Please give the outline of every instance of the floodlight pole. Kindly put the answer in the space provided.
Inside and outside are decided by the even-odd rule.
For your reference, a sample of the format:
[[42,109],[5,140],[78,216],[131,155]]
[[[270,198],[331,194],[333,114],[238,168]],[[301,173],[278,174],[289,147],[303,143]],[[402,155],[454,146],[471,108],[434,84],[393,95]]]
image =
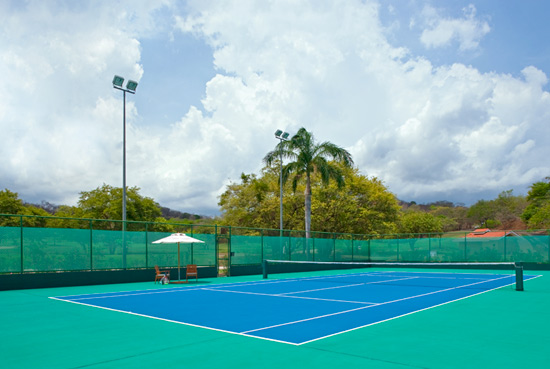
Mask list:
[[122,90],[123,92],[123,186],[122,191],[123,189],[122,196],[122,213],[123,229],[126,230],[126,220],[127,216],[126,205],[126,106],[125,108],[126,102],[126,90]]
[[[283,188],[282,167],[282,160],[283,162],[282,153],[282,146],[279,151],[280,151],[280,228],[281,236],[282,238],[283,228]],[[281,142],[279,143],[282,143],[282,139]]]
[[275,133],[275,135],[276,139],[280,140],[280,145],[279,149],[280,157],[280,235],[282,238],[283,234],[283,185],[282,164],[283,160],[282,153],[282,142],[287,140],[288,135],[289,134],[278,129]]
[[123,262],[123,267],[126,268],[126,253],[125,236],[127,215],[126,206],[126,137],[126,93],[128,92],[135,95],[135,90],[137,87],[137,83],[133,81],[129,80],[127,83],[126,88],[123,88],[122,85],[125,79],[119,76],[115,76],[113,80],[113,88],[123,91],[123,171],[122,200],[122,226]]

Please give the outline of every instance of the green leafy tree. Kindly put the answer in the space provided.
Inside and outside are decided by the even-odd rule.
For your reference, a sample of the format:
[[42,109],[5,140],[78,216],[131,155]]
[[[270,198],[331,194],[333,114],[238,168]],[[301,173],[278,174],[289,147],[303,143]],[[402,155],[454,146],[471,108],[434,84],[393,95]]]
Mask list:
[[527,223],[529,227],[534,229],[539,228],[539,229],[546,228],[550,228],[550,203],[548,203],[539,207],[530,217]]
[[4,191],[0,191],[0,214],[20,214],[24,209],[23,201],[18,198],[18,194],[7,189],[2,190]]
[[[396,232],[395,223],[398,217],[399,207],[396,199],[377,178],[369,178],[360,174],[357,169],[335,163],[341,170],[346,179],[345,185],[340,188],[334,183],[324,185],[319,175],[312,175],[311,186],[316,195],[312,200],[312,224],[316,231],[324,232],[373,234],[392,233]],[[240,183],[231,183],[220,197],[220,205],[222,212],[221,224],[244,227],[268,228],[275,229],[279,226],[279,167],[265,167],[260,177],[242,174]],[[304,229],[304,198],[303,191],[305,184],[298,184],[296,193],[289,188],[284,188],[284,229]]]
[[512,190],[508,190],[500,193],[496,199],[492,200],[479,200],[476,204],[472,205],[468,211],[468,217],[474,225],[490,228],[500,227],[509,229],[517,227],[518,223],[521,223],[521,217],[527,205],[527,199],[523,196],[514,196]]
[[318,179],[314,184],[316,195],[312,200],[313,213],[312,218],[312,224],[316,230],[327,232],[372,234],[370,235],[394,233],[396,229],[395,225],[398,218],[399,206],[394,195],[390,193],[380,180],[374,177],[370,178],[360,174],[358,169],[335,163],[346,178],[345,186],[341,187],[333,183],[324,186]]
[[[84,218],[118,220],[122,219],[122,188],[117,188],[104,184],[102,186],[90,191],[81,192],[78,207],[81,210],[74,210],[75,213],[80,213]],[[161,210],[159,205],[151,198],[140,196],[138,187],[132,187],[127,189],[127,220],[140,221],[155,221],[161,217]],[[69,209],[65,210],[74,211]]]
[[489,221],[494,218],[495,210],[494,205],[491,201],[483,200],[479,200],[478,202],[470,207],[467,214],[468,218],[477,226],[482,227],[488,227],[494,225]]
[[528,204],[528,202],[525,196],[517,196],[513,195],[513,190],[508,190],[500,193],[497,198],[493,200],[494,206],[494,219],[501,224],[503,228],[514,228],[521,220],[521,216]]
[[329,161],[331,159],[350,167],[354,164],[350,153],[346,150],[332,143],[328,142],[316,143],[313,134],[309,132],[305,128],[301,128],[289,141],[282,141],[278,144],[276,149],[268,153],[264,158],[264,162],[269,166],[280,158],[292,160],[283,167],[283,182],[286,182],[292,175],[292,187],[295,192],[299,182],[304,180],[305,184],[304,194],[305,200],[305,225],[306,237],[310,238],[311,222],[311,205],[312,191],[311,180],[313,174],[318,174],[323,184],[327,186],[331,179],[335,181],[340,188],[344,185],[344,177],[340,168]]
[[[17,215],[24,215],[29,217],[23,217],[23,225],[32,227],[37,226],[46,226],[48,219],[39,217],[45,217],[51,215],[43,209],[42,209],[33,205],[24,204],[22,200],[18,198],[18,194],[7,189],[0,191],[0,214]],[[20,217],[14,217],[6,216],[0,218],[0,226],[16,226],[20,225]]]
[[[220,197],[219,205],[223,213],[222,219],[219,221],[223,224],[242,227],[263,228],[278,228],[279,218],[279,203],[278,180],[279,176],[276,172],[274,168],[264,168],[259,178],[254,174],[241,174],[241,183],[232,183],[227,186],[226,190]],[[284,227],[287,229],[295,229],[300,223],[299,221],[297,225],[295,213],[297,208],[303,211],[303,199],[298,198],[295,194],[287,191],[284,194]],[[303,226],[303,219],[300,224]]]
[[443,230],[443,226],[441,218],[426,212],[420,211],[407,211],[402,216],[399,222],[399,229],[400,233],[407,233],[411,235],[408,242],[411,250],[414,252],[418,234],[426,233],[428,234],[435,233],[441,233]]
[[266,224],[272,224],[272,214],[276,213],[274,201],[270,201],[270,197],[272,197],[273,189],[269,189],[269,178],[262,178],[258,179],[256,175],[252,174],[248,175],[243,173],[241,175],[241,183],[231,183],[220,197],[219,205],[225,214],[223,219],[233,226],[254,227],[262,227]]
[[[15,215],[21,214],[24,210],[24,206],[22,200],[18,198],[18,194],[7,189],[0,191],[0,214]],[[15,217],[7,216],[5,217],[0,217],[0,226],[16,226],[20,224],[20,217]]]
[[418,234],[423,233],[439,233],[443,232],[443,225],[441,219],[429,213],[418,211],[410,211],[403,214],[400,220],[399,225],[399,232],[402,233]]
[[472,222],[468,220],[467,216],[468,208],[461,206],[432,206],[429,213],[440,219],[443,227],[443,231],[446,232],[469,229],[472,227]]
[[547,177],[548,182],[537,182],[531,185],[527,198],[529,205],[526,207],[521,216],[522,220],[525,221],[530,228],[546,228],[550,227],[550,177]]

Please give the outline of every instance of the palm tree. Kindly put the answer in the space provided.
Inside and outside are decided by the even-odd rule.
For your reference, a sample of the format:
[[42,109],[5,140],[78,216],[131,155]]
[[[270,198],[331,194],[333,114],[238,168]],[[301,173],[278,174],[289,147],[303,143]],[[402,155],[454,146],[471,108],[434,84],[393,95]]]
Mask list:
[[293,191],[296,190],[298,182],[305,178],[305,225],[306,237],[310,239],[311,217],[311,176],[314,172],[319,174],[323,184],[327,185],[332,178],[340,188],[344,183],[344,178],[340,169],[328,160],[333,160],[341,162],[346,166],[352,167],[353,163],[351,155],[348,151],[336,145],[329,142],[316,143],[313,134],[309,132],[304,128],[301,128],[289,141],[280,141],[276,149],[270,152],[264,157],[264,162],[270,166],[273,162],[282,158],[290,159],[292,161],[285,165],[282,171],[283,178],[283,182],[287,181],[289,177],[293,175],[292,184]]

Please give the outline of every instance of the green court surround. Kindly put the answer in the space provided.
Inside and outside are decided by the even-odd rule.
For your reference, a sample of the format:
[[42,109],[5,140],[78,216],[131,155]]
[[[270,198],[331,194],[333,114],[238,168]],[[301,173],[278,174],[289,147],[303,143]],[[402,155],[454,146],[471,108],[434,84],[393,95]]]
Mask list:
[[[3,368],[225,368],[301,369],[308,368],[372,368],[391,369],[414,368],[446,369],[459,368],[512,368],[547,369],[550,362],[550,271],[526,271],[543,276],[525,283],[525,291],[519,293],[510,286],[399,318],[299,346],[268,341],[152,319],[49,299],[53,296],[119,291],[171,288],[150,282],[41,289],[0,291],[0,324],[3,333],[0,339],[0,356]],[[205,279],[201,283],[220,283],[259,280],[261,275]],[[218,313],[224,314],[222,305]]]

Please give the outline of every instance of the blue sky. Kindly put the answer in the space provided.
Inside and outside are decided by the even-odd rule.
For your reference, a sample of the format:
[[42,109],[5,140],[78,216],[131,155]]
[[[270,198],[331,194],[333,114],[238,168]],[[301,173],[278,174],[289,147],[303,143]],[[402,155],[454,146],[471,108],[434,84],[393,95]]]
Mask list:
[[24,201],[75,205],[80,193],[105,184],[122,186],[122,95],[110,85],[115,73],[140,82],[136,94],[127,98],[127,185],[140,187],[142,195],[152,197],[163,206],[182,211],[211,215],[218,214],[218,197],[228,183],[239,180],[241,173],[257,173],[261,169],[263,156],[277,144],[272,133],[279,128],[295,133],[302,126],[313,132],[319,141],[329,140],[350,150],[362,174],[379,177],[398,198],[419,203],[442,200],[470,205],[481,199],[492,199],[508,189],[524,195],[531,184],[550,175],[550,100],[548,81],[550,54],[548,17],[550,5],[544,1],[423,1],[419,0],[277,1],[0,1],[0,127],[3,137],[0,187],[16,191]]

